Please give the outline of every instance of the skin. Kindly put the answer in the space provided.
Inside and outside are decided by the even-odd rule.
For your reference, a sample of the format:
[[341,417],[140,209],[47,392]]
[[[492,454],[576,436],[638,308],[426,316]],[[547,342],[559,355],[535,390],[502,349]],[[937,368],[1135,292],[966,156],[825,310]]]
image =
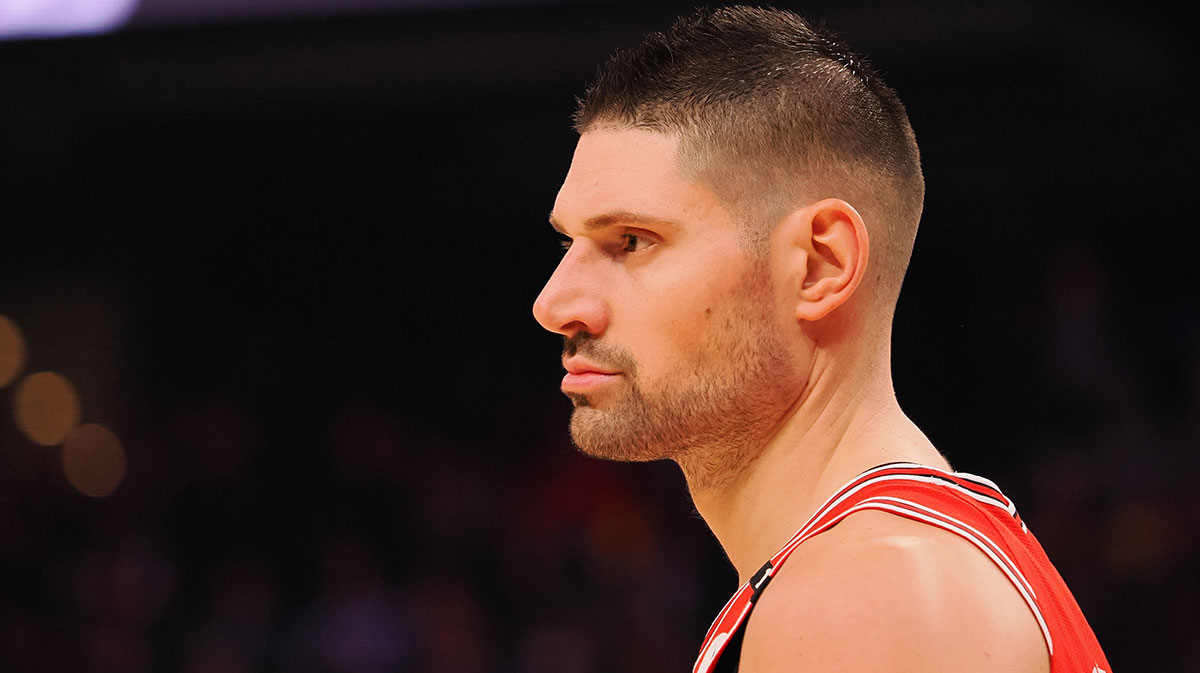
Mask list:
[[[786,413],[800,385],[782,337],[783,326],[773,316],[767,268],[741,254],[738,226],[715,196],[677,177],[673,151],[658,134],[636,133],[632,135],[586,134],[555,206],[552,221],[570,240],[570,247],[535,305],[535,313],[547,328],[565,335],[567,356],[577,355],[616,375],[600,386],[563,388],[577,404],[571,430],[578,446],[590,454],[618,460],[651,460],[670,458],[686,465],[694,488],[703,490],[730,478]],[[629,150],[639,153],[636,161],[629,161]],[[698,221],[711,225],[701,229],[691,226]]]
[[[552,224],[571,241],[562,261],[535,302],[534,314],[543,327],[564,337],[565,391],[576,404],[571,433],[583,452],[618,460],[674,460],[681,466],[696,506],[745,582],[840,485],[868,468],[890,461],[908,461],[948,470],[947,462],[897,405],[890,376],[890,313],[870,302],[870,234],[857,209],[840,199],[799,204],[774,225],[766,255],[750,256],[739,246],[740,223],[707,185],[682,177],[678,163],[679,140],[675,135],[627,128],[602,128],[583,133],[552,213]],[[984,555],[953,535],[885,513],[861,512],[801,547],[765,593],[747,628],[740,669],[746,673],[785,671],[1048,671],[1048,656],[1036,622],[1017,592]]]

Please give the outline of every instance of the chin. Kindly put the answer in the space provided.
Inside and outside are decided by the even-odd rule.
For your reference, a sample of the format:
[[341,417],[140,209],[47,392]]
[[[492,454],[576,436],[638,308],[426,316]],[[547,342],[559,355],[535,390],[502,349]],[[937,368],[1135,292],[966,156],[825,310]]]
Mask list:
[[571,419],[570,430],[573,443],[583,454],[600,459],[624,462],[646,462],[667,458],[662,449],[649,443],[642,427],[634,427],[613,418],[611,414],[586,405],[577,405]]

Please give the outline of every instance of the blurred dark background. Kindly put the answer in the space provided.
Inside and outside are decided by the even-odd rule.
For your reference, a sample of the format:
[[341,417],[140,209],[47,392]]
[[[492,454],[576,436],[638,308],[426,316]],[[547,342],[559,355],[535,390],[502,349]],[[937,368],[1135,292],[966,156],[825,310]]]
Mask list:
[[[575,144],[568,116],[599,60],[692,7],[684,3],[197,2],[146,0],[111,34],[0,41],[0,317],[0,483],[0,670],[228,673],[251,671],[567,672],[688,670],[707,626],[737,581],[671,465],[613,465],[576,456],[565,431],[570,404],[558,393],[560,341],[535,324],[529,307],[559,255],[545,219]],[[926,212],[896,324],[895,370],[900,402],[960,470],[991,476],[1009,493],[1071,586],[1117,671],[1200,671],[1197,454],[1200,435],[1200,284],[1194,260],[1196,56],[1173,4],[779,2],[828,24],[873,59],[906,102],[923,151],[928,187]],[[54,431],[54,422],[108,428],[107,445]]]

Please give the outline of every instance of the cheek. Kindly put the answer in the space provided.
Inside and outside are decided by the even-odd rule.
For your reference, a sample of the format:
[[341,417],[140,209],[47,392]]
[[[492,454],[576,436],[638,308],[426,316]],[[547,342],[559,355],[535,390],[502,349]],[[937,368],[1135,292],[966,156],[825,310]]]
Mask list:
[[629,288],[639,301],[625,305],[636,308],[637,315],[627,334],[631,348],[635,348],[644,382],[691,376],[728,363],[731,346],[735,346],[746,328],[739,316],[746,311],[740,285],[744,270],[730,253],[704,255],[703,260],[691,260],[687,265],[677,264],[638,278]]
[[744,307],[737,303],[742,299],[734,297],[721,302],[711,301],[698,304],[672,324],[669,329],[672,360],[678,373],[683,376],[704,375],[715,370],[727,369],[733,357],[742,350],[749,326],[745,324]]
[[662,319],[663,327],[683,342],[689,338],[707,333],[711,324],[718,320],[729,298],[730,288],[724,285],[712,274],[700,274],[684,278],[673,278],[653,294],[663,298],[658,303],[658,314]]
[[707,368],[714,359],[712,334],[719,312],[703,305],[693,306],[664,304],[655,306],[629,322],[627,333],[618,339],[630,350],[636,360],[638,385],[646,392],[654,393],[677,382],[684,380]]

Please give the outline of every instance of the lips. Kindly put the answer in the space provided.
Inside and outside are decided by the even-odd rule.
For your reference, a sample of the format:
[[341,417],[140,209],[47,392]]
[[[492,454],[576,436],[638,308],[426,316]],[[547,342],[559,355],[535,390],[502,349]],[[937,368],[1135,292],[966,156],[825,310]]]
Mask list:
[[620,373],[589,362],[585,358],[576,357],[564,359],[563,365],[569,374],[581,375],[584,374],[593,374],[614,375]]
[[562,381],[562,387],[563,391],[584,392],[595,388],[618,378],[621,374],[578,357],[564,359],[563,365],[567,372]]

